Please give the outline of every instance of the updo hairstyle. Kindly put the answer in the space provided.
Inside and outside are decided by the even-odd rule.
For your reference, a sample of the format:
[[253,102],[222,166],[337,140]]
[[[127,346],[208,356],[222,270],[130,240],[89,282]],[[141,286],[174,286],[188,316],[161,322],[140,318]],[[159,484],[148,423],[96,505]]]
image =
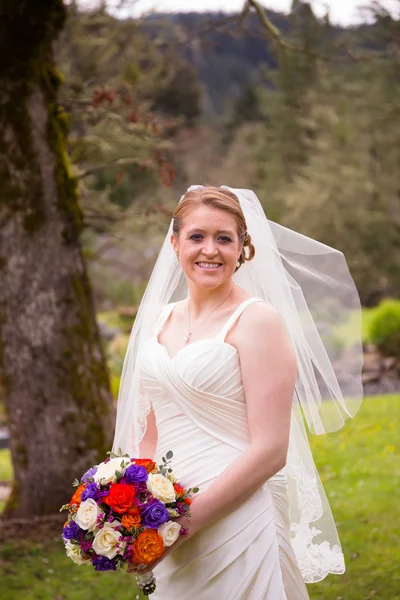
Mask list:
[[[181,201],[176,208],[173,214],[173,234],[177,238],[182,227],[182,223],[183,219],[191,209],[202,204],[226,211],[234,216],[240,241],[242,245],[242,248],[237,267],[235,273],[244,262],[252,260],[255,255],[255,249],[251,241],[251,237],[248,233],[245,219],[238,197],[228,189],[211,186],[204,186],[206,187],[196,188],[186,193]],[[246,248],[249,250],[246,256]]]

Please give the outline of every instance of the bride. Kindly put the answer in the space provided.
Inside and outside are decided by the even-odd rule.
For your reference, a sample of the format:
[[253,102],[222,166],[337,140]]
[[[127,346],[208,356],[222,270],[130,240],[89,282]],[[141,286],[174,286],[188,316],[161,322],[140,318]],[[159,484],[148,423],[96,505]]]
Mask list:
[[183,196],[174,213],[171,226],[141,304],[128,347],[122,377],[113,450],[153,458],[158,464],[170,449],[173,453],[172,467],[179,481],[186,487],[200,487],[194,498],[188,523],[183,516],[180,523],[189,529],[152,568],[158,582],[154,600],[301,600],[309,598],[305,584],[322,580],[328,573],[344,573],[344,559],[329,505],[314,465],[304,427],[304,418],[314,434],[335,430],[357,411],[362,398],[360,377],[362,357],[360,340],[353,340],[350,348],[346,348],[346,363],[341,359],[335,326],[350,313],[360,313],[358,296],[342,253],[267,220],[256,195],[248,190],[194,186]]

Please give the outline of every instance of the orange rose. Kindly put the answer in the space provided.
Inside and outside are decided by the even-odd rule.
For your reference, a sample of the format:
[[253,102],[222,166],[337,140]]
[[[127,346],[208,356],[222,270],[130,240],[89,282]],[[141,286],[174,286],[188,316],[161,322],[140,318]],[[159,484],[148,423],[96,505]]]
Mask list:
[[130,530],[135,527],[139,527],[141,524],[141,519],[140,514],[132,514],[126,513],[122,516],[121,523],[126,529]]
[[179,495],[182,495],[184,492],[184,488],[183,486],[176,483],[173,484],[176,493]]
[[126,512],[130,508],[131,508],[135,501],[135,489],[133,485],[116,483],[112,484],[108,495],[102,500],[107,504],[116,512],[121,514]]
[[79,486],[71,498],[69,505],[71,506],[75,504],[79,507],[81,503],[81,498],[82,494],[86,487],[86,484],[81,484],[83,485]]
[[132,462],[134,464],[145,467],[148,473],[152,472],[156,467],[156,463],[149,459],[133,459]]
[[135,540],[132,547],[132,562],[136,564],[143,564],[150,565],[163,555],[164,551],[164,545],[163,540],[156,530],[150,529],[145,529]]
[[192,501],[193,500],[189,497],[186,497],[183,501],[185,504],[190,505],[191,505]]

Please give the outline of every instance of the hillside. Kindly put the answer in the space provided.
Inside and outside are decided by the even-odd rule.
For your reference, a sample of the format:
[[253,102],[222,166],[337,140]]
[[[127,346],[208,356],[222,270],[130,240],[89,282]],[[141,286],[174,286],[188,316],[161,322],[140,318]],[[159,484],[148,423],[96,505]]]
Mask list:
[[[151,37],[168,41],[174,40],[179,46],[181,54],[195,69],[198,76],[204,87],[203,114],[210,116],[219,116],[241,96],[246,84],[261,83],[265,82],[265,72],[259,68],[265,66],[273,69],[277,68],[277,56],[256,14],[248,15],[242,27],[238,25],[238,20],[233,14],[231,21],[227,23],[227,15],[222,13],[158,13],[148,17],[144,24],[144,29]],[[322,29],[308,5],[300,5],[298,10],[289,15],[270,10],[265,11],[272,23],[285,35],[295,27],[314,29],[320,37],[318,45],[323,49],[332,45],[342,34],[359,35],[361,29],[368,29],[360,27],[347,30],[324,23]],[[190,44],[179,44],[182,39],[191,40]]]

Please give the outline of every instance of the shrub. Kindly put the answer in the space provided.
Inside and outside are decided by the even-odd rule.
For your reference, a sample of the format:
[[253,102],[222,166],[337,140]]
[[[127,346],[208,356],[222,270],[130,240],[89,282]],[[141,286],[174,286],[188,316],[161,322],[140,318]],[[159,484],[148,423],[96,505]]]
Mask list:
[[384,355],[400,357],[400,301],[394,300],[383,300],[376,310],[375,317],[371,320],[369,327],[369,337],[371,341]]

